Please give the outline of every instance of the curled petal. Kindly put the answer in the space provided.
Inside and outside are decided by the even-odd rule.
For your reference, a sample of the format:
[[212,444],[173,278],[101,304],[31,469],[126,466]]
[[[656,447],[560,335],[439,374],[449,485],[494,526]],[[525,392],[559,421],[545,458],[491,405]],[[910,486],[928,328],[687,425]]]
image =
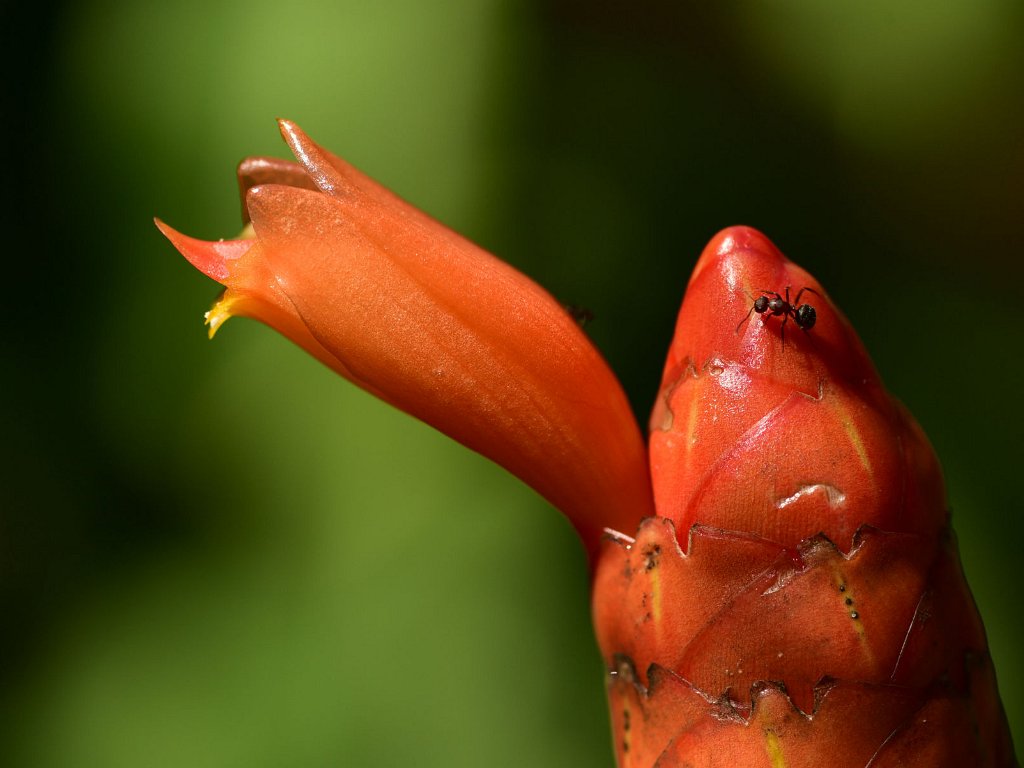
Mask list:
[[250,221],[246,198],[246,194],[250,188],[263,184],[281,184],[314,190],[318,188],[306,172],[303,166],[297,162],[267,157],[247,157],[239,165],[237,171],[242,207],[243,220],[247,225]]
[[[593,345],[559,303],[528,278],[441,225],[312,142],[295,125],[282,120],[282,132],[301,164],[306,178],[296,180],[296,166],[287,163],[268,170],[280,183],[242,184],[253,239],[209,244],[178,234],[165,225],[160,228],[193,264],[228,287],[212,315],[245,314],[271,325],[356,384],[505,466],[567,514],[592,551],[604,527],[629,530],[653,510],[642,439],[621,387]],[[250,179],[261,166],[243,163]]]

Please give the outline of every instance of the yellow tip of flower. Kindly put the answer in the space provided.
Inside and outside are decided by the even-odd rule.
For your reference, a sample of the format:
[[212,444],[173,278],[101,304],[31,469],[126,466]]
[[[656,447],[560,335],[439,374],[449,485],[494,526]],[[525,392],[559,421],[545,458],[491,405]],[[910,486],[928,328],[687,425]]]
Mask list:
[[208,335],[212,341],[217,331],[221,326],[225,322],[234,314],[231,311],[232,306],[236,303],[236,297],[231,295],[229,291],[224,291],[218,298],[209,311],[204,314],[205,324],[209,326]]

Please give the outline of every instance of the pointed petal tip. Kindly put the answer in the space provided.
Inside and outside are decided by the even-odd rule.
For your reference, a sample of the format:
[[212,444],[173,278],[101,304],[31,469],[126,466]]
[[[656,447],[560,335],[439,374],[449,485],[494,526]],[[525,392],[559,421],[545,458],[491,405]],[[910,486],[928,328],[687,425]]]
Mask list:
[[286,118],[277,118],[278,127],[280,134],[295,156],[297,160],[308,168],[308,161],[305,157],[309,149],[307,149],[312,142],[308,135],[298,124],[291,120]]
[[276,120],[280,133],[287,143],[291,144],[291,140],[295,138],[299,134],[303,133],[295,122],[287,118],[277,117]]
[[279,129],[284,140],[296,159],[304,168],[306,173],[318,189],[323,193],[334,196],[350,195],[356,192],[353,180],[333,164],[334,158],[313,140],[293,121],[278,117]]
[[252,245],[253,241],[249,239],[210,241],[205,241],[190,237],[179,232],[155,216],[154,223],[160,231],[189,262],[207,276],[223,284],[230,276],[229,263],[241,257]]

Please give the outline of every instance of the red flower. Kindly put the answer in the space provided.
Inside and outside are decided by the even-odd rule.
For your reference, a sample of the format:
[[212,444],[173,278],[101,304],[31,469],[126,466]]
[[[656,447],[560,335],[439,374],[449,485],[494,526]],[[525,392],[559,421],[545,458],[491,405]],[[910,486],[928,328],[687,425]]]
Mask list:
[[921,430],[884,389],[858,339],[822,287],[753,229],[730,228],[710,242],[691,279],[650,426],[650,473],[642,440],[618,381],[568,313],[535,283],[412,207],[309,139],[291,122],[280,126],[299,163],[251,157],[239,167],[247,226],[243,240],[195,241],[157,222],[163,232],[196,267],[228,288],[208,315],[211,336],[229,315],[252,316],[279,330],[349,380],[500,463],[529,483],[569,517],[595,559],[594,614],[599,643],[608,663],[613,726],[621,766],[782,766],[1015,765],[981,625],[959,568],[937,462]]

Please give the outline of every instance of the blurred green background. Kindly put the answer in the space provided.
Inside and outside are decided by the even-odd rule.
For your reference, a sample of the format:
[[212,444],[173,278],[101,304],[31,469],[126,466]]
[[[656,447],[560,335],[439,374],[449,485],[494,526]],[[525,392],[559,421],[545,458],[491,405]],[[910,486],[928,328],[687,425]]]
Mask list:
[[503,471],[355,390],[256,322],[235,319],[210,344],[201,321],[218,288],[186,264],[150,224],[154,214],[196,237],[231,237],[240,226],[233,165],[245,154],[287,155],[272,119],[282,115],[407,198],[597,316],[589,330],[623,380],[640,418],[646,420],[688,272],[709,236],[730,223],[754,224],[821,280],[857,326],[888,384],[920,419],[943,460],[965,567],[986,622],[1017,743],[1024,738],[1024,627],[1015,581],[1024,521],[1019,481],[1021,444],[1024,163],[1024,5],[1013,0],[930,2],[642,2],[618,6],[578,1],[311,2],[94,0],[4,6],[5,201],[4,472],[0,517],[0,764],[7,766],[612,766],[600,661],[591,637],[584,558],[566,521]]

